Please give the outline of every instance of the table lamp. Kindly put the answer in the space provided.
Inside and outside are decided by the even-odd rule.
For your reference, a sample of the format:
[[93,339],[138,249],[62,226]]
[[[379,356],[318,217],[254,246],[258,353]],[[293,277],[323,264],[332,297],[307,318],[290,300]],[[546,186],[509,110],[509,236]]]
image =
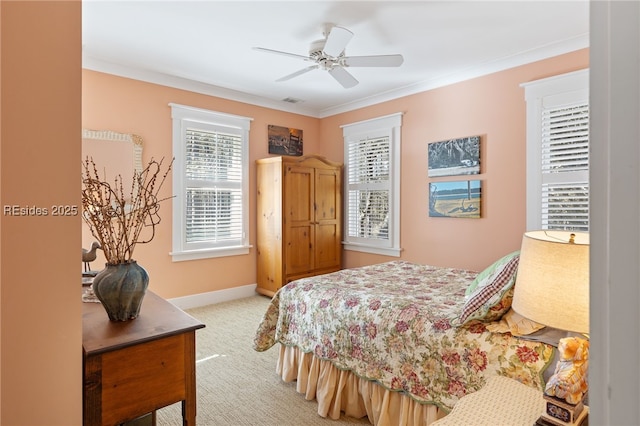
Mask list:
[[[588,335],[589,329],[589,238],[588,233],[564,231],[543,230],[526,232],[523,237],[512,305],[513,309],[519,314],[543,325],[559,329]],[[587,392],[588,340],[580,337],[567,337],[560,340],[558,345],[559,359],[553,375],[548,381],[544,391],[545,409],[536,424],[557,426],[580,425],[586,417],[588,410],[583,402]]]

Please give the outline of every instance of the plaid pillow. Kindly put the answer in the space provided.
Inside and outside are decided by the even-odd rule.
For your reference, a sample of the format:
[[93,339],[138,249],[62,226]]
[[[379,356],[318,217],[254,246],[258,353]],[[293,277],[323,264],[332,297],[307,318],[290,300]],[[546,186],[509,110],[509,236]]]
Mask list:
[[495,321],[499,319],[509,310],[513,296],[513,286],[515,282],[519,260],[519,255],[515,255],[510,261],[480,282],[469,296],[458,319],[460,324],[464,324],[472,320],[489,321]]
[[467,288],[465,292],[465,300],[467,300],[470,296],[476,289],[481,282],[485,282],[489,276],[493,276],[503,268],[514,256],[518,256],[520,254],[520,250],[518,250],[508,254],[497,260],[478,274],[473,281]]

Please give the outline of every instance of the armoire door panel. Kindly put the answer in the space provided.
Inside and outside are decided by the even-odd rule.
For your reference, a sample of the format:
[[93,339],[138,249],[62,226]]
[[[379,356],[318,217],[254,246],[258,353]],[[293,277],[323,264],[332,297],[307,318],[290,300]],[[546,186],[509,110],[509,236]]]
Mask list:
[[314,242],[314,226],[310,224],[306,225],[294,226],[287,226],[285,246],[286,258],[286,275],[298,274],[313,270],[315,266],[313,240]]
[[286,220],[293,223],[301,221],[309,222],[313,221],[313,209],[314,205],[313,200],[314,170],[310,168],[289,166],[286,170],[284,198],[285,206]]
[[316,225],[316,249],[315,253],[316,257],[316,268],[320,269],[340,267],[341,262],[341,241],[339,229],[340,224],[327,222],[320,225]]
[[339,212],[339,206],[340,184],[337,171],[329,170],[316,169],[315,188],[315,199],[316,221],[323,220],[335,220]]

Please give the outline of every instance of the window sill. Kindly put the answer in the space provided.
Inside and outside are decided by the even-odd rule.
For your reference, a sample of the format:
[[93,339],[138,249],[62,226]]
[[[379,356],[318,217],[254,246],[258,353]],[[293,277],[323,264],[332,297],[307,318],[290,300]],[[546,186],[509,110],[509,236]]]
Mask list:
[[249,254],[249,250],[253,246],[250,245],[246,246],[241,246],[209,249],[175,252],[171,252],[172,260],[174,262],[213,258],[224,257]]
[[344,250],[358,251],[367,253],[383,255],[396,257],[400,257],[402,249],[400,248],[386,248],[366,245],[343,242],[343,246]]

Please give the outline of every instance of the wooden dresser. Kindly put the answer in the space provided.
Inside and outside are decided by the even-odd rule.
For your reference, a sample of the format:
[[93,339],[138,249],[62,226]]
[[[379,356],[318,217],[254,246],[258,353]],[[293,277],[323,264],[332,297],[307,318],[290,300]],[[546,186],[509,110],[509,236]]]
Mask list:
[[318,156],[299,157],[274,157],[257,160],[257,292],[270,296],[287,283],[296,279],[340,270],[342,265],[342,165]]
[[182,401],[183,425],[195,426],[196,408],[195,345],[195,331],[204,325],[167,301],[147,290],[138,318],[125,322],[111,322],[100,303],[83,303],[83,426],[106,425],[117,425],[133,420],[167,405]]

